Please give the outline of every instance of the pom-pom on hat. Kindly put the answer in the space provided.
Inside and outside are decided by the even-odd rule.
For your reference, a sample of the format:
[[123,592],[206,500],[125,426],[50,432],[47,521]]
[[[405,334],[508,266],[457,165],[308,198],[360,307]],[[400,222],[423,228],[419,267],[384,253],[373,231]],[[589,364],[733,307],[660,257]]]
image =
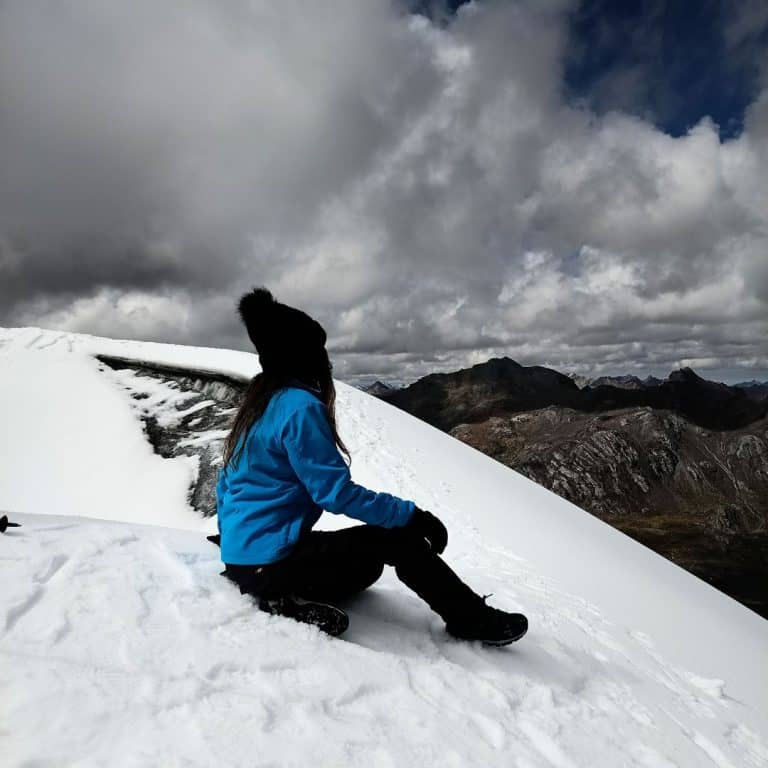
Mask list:
[[325,330],[318,322],[302,311],[276,301],[270,291],[263,287],[259,287],[242,296],[238,305],[238,311],[250,338],[257,351],[262,369],[268,373],[291,373],[304,368],[307,358],[312,358],[319,350],[323,349],[327,338]]

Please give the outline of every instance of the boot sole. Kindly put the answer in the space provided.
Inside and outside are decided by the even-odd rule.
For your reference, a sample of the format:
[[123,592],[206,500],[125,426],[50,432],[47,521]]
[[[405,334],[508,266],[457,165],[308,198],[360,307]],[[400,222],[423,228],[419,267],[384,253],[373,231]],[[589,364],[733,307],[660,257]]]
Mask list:
[[348,629],[349,623],[349,617],[345,612],[334,606],[326,604],[313,602],[299,606],[296,615],[292,617],[299,621],[316,626],[322,631],[331,636],[338,637]]
[[527,629],[514,637],[497,640],[482,640],[481,643],[486,646],[496,647],[500,647],[508,645],[519,640],[527,633]]
[[337,637],[345,632],[349,625],[349,617],[343,610],[331,605],[314,601],[306,601],[299,598],[293,598],[281,605],[270,605],[269,601],[261,601],[259,609],[273,615],[279,615],[314,626],[331,636]]
[[494,638],[483,638],[480,636],[466,636],[459,633],[451,632],[451,629],[446,629],[449,635],[456,639],[473,642],[479,642],[483,645],[487,646],[498,647],[508,645],[521,639],[528,631],[527,625],[523,630],[515,635],[511,635],[506,637]]

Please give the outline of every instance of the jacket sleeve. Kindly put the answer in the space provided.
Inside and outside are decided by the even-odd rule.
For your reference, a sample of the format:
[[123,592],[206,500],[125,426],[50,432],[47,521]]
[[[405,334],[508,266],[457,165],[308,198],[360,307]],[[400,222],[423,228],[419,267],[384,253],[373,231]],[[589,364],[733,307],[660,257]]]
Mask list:
[[334,514],[343,514],[370,524],[390,528],[402,526],[411,520],[415,504],[384,492],[377,493],[353,482],[349,469],[335,443],[327,418],[325,405],[318,400],[304,404],[288,416],[282,429],[281,438],[291,466],[313,500],[320,507]]

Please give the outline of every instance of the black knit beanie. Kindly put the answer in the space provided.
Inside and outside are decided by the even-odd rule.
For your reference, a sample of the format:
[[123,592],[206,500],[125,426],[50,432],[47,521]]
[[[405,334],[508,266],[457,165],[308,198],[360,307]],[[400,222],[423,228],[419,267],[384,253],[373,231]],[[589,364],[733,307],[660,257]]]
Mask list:
[[250,338],[257,351],[262,369],[265,373],[280,373],[293,374],[305,369],[309,360],[314,360],[318,352],[323,350],[326,340],[326,332],[318,322],[302,311],[276,301],[269,290],[261,286],[242,296],[238,305],[238,310]]

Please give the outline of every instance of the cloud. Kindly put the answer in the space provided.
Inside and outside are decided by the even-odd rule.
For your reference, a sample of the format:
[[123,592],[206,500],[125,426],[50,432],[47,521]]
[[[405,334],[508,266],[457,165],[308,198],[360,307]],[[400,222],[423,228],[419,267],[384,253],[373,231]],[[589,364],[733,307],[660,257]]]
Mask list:
[[762,79],[764,84],[768,84],[768,61],[765,56],[768,51],[768,6],[761,0],[727,0],[727,5],[730,12],[724,32],[725,41],[735,65],[744,68],[755,76]]
[[643,120],[614,110],[599,115],[568,101],[562,84],[571,2],[493,2],[463,5],[450,23],[437,25],[393,2],[334,0],[322,3],[190,0],[162,3],[72,3],[50,7],[13,0],[0,5],[0,311],[2,324],[37,324],[116,336],[248,348],[233,309],[238,293],[263,282],[283,301],[300,306],[324,323],[338,378],[372,375],[401,381],[507,354],[523,362],[599,372],[639,369],[662,373],[683,359],[701,360],[714,372],[750,367],[768,379],[768,90],[754,101],[740,137],[722,142],[712,121],[704,120],[676,139]]

